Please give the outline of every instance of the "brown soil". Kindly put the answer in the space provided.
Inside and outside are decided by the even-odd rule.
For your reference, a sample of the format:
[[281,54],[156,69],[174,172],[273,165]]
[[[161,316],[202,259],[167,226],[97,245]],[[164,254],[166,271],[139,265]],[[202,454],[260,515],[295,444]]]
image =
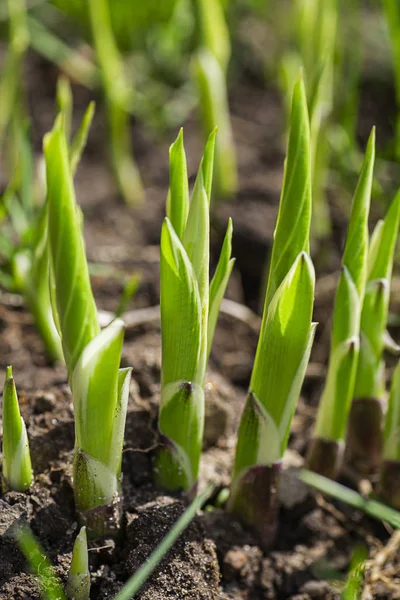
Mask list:
[[[365,583],[367,598],[396,598],[399,581],[399,539],[387,526],[310,491],[294,475],[304,455],[324,374],[329,341],[329,320],[339,256],[339,239],[329,248],[330,262],[316,261],[320,275],[316,297],[315,318],[321,323],[303,393],[294,421],[280,493],[282,502],[279,530],[274,548],[265,556],[248,530],[222,509],[205,510],[186,530],[137,597],[148,600],[181,599],[195,600],[338,599],[354,548],[358,543],[368,547],[370,556]],[[39,599],[40,592],[13,540],[13,526],[28,522],[64,582],[78,526],[71,486],[71,456],[74,440],[71,398],[64,366],[50,367],[30,316],[17,297],[2,293],[0,311],[0,382],[2,386],[5,366],[12,363],[31,446],[35,482],[28,494],[8,493],[0,496],[0,600]],[[123,462],[123,527],[119,538],[89,544],[93,599],[112,598],[128,577],[141,565],[184,510],[183,498],[164,494],[152,484],[152,456],[157,443],[156,421],[160,384],[160,332],[157,323],[144,323],[127,328],[122,362],[133,367]],[[128,274],[137,270],[143,279],[133,305],[136,309],[158,304],[158,243],[168,181],[168,147],[173,135],[156,143],[137,123],[133,127],[136,154],[147,186],[146,205],[134,210],[121,204],[105,164],[105,138],[104,115],[100,105],[76,182],[77,196],[85,212],[85,235],[89,260]],[[213,265],[229,215],[234,220],[234,253],[238,262],[227,295],[257,310],[265,260],[272,238],[282,174],[281,111],[277,93],[251,77],[243,77],[233,90],[231,102],[241,184],[237,199],[216,206],[212,227]],[[207,421],[200,487],[212,478],[219,490],[229,485],[236,429],[252,367],[257,336],[254,326],[223,314],[219,321],[207,379]],[[27,88],[47,90],[40,102],[30,97],[34,123],[35,146],[38,150],[42,134],[51,126],[56,71],[31,56]],[[113,310],[117,307],[122,285],[119,277],[97,272],[92,281],[99,308]],[[195,120],[189,121],[184,129],[190,176],[194,175],[201,152],[201,141]],[[76,87],[77,119],[89,97],[85,91]],[[339,237],[343,235],[343,216],[334,224]]]

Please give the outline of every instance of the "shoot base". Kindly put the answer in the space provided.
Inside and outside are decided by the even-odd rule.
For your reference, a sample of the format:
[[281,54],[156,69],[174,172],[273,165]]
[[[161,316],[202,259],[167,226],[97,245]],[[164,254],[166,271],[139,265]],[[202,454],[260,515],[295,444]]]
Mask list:
[[397,510],[400,510],[400,462],[392,460],[384,460],[382,463],[380,477],[379,494],[382,500]]
[[258,465],[250,468],[233,483],[231,494],[227,506],[229,511],[235,515],[253,530],[259,540],[260,546],[264,551],[268,550],[274,542],[278,523],[279,497],[279,487],[282,464],[278,462],[268,466]]
[[376,473],[379,469],[381,456],[382,444],[383,401],[378,398],[355,398],[352,404],[349,417],[345,459],[347,464],[352,468],[366,475]]
[[101,505],[85,511],[81,511],[77,510],[79,517],[80,524],[86,528],[88,538],[95,539],[107,536],[115,536],[120,531],[121,523],[121,496],[117,493],[115,493],[112,502],[105,505]]
[[311,470],[315,472],[331,479],[336,479],[342,467],[344,452],[344,443],[341,441],[331,440],[321,437],[317,437],[313,439],[312,438],[307,457],[307,467]]

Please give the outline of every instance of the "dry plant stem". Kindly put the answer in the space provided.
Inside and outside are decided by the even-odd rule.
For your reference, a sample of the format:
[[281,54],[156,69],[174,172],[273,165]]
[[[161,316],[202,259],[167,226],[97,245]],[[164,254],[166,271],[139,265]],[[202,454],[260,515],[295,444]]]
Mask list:
[[400,511],[400,462],[393,460],[384,460],[382,463],[380,473],[380,478],[379,495],[384,501],[395,509]]
[[316,437],[311,440],[307,458],[307,464],[309,469],[331,479],[335,479],[339,474],[342,465],[344,452],[344,443],[341,441],[331,440],[320,437]]
[[243,477],[238,479],[228,501],[228,510],[233,513],[252,529],[257,537],[261,547],[264,551],[268,551],[274,542],[278,523],[280,474],[282,469],[282,462],[277,462],[269,466],[257,465],[247,470]]
[[379,470],[381,459],[381,454],[383,442],[383,434],[382,427],[384,412],[384,403],[382,399],[378,398],[354,398],[350,412],[348,426],[348,432],[346,444],[346,462],[352,467],[357,469],[360,473],[367,474],[374,474]]

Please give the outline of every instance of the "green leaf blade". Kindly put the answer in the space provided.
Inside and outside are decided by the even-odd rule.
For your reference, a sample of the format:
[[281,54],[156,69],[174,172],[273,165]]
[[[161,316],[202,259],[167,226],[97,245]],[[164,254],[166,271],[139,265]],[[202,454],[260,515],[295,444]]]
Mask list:
[[311,217],[311,161],[310,130],[306,95],[303,80],[300,78],[295,85],[293,93],[289,138],[282,191],[278,216],[275,230],[267,292],[265,302],[265,308],[269,305],[275,292],[282,282],[299,253],[309,251],[309,236]]
[[189,210],[189,192],[186,159],[183,140],[183,129],[181,128],[177,138],[171,146],[169,151],[170,171],[170,199],[168,204],[167,215],[170,220],[173,228],[182,242]]
[[362,298],[367,274],[368,234],[368,220],[373,178],[373,173],[375,157],[375,128],[373,128],[370,135],[367,146],[356,190],[354,195],[349,225],[343,257],[343,264],[347,268],[356,287],[360,298]]
[[161,279],[161,292],[160,296],[162,337],[162,386],[181,380],[188,381],[195,381],[199,378],[198,371],[202,339],[202,309],[197,280],[186,252],[167,217],[162,227],[161,242],[161,261],[160,265]]
[[99,332],[96,308],[91,288],[89,274],[77,211],[65,136],[59,120],[52,131],[45,138],[44,149],[46,161],[48,214],[49,224],[49,243],[52,265],[56,287],[56,303],[60,324],[64,354],[69,371],[72,372],[79,357],[86,346]]

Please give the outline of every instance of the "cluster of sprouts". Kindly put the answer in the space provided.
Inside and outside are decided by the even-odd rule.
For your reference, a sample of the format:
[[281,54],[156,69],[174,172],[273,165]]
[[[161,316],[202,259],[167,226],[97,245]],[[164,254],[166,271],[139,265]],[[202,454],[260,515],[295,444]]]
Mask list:
[[[83,526],[76,540],[67,588],[68,598],[87,600],[90,588],[86,535],[93,538],[117,533],[121,519],[121,465],[131,368],[120,368],[125,324],[118,317],[102,330],[91,286],[82,233],[82,216],[76,202],[73,178],[94,112],[91,104],[73,140],[70,136],[71,103],[69,87],[61,81],[58,92],[59,113],[53,127],[44,140],[46,182],[36,215],[37,235],[31,237],[23,255],[13,256],[19,281],[52,358],[65,360],[74,405],[75,439],[73,462],[73,485],[76,511]],[[310,235],[316,136],[302,75],[293,87],[285,170],[271,256],[261,327],[248,391],[238,431],[234,465],[227,509],[254,530],[264,550],[272,545],[278,524],[279,483],[293,418],[309,360],[317,324],[313,322],[315,275],[310,255]],[[368,227],[375,155],[375,130],[371,131],[353,200],[334,306],[328,370],[307,460],[309,468],[332,479],[338,477],[345,461],[350,464],[361,462],[369,472],[380,472],[379,492],[384,500],[400,510],[400,366],[395,369],[387,407],[384,373],[383,350],[388,346],[398,350],[387,331],[391,277],[400,216],[400,193],[396,197],[370,237]],[[160,442],[154,457],[154,482],[170,491],[183,490],[189,497],[196,494],[203,441],[205,405],[204,387],[207,366],[220,307],[235,262],[231,255],[233,228],[230,219],[214,276],[209,280],[210,214],[214,163],[221,174],[230,170],[223,145],[214,129],[208,139],[190,196],[182,129],[170,149],[170,181],[160,245],[162,364],[158,425]],[[19,408],[12,367],[8,367],[3,395],[3,490],[27,491],[33,480],[27,432]],[[199,76],[207,93],[210,71],[225,68],[230,50],[215,43],[203,14],[203,33],[207,54],[198,57]],[[20,546],[35,559],[35,544],[26,532],[20,536]],[[109,100],[110,120],[117,119],[120,108],[116,98]],[[232,190],[235,184],[220,175],[218,181]],[[100,7],[92,3],[92,19]],[[10,203],[9,213],[18,222]],[[24,190],[21,183],[13,192]]]

